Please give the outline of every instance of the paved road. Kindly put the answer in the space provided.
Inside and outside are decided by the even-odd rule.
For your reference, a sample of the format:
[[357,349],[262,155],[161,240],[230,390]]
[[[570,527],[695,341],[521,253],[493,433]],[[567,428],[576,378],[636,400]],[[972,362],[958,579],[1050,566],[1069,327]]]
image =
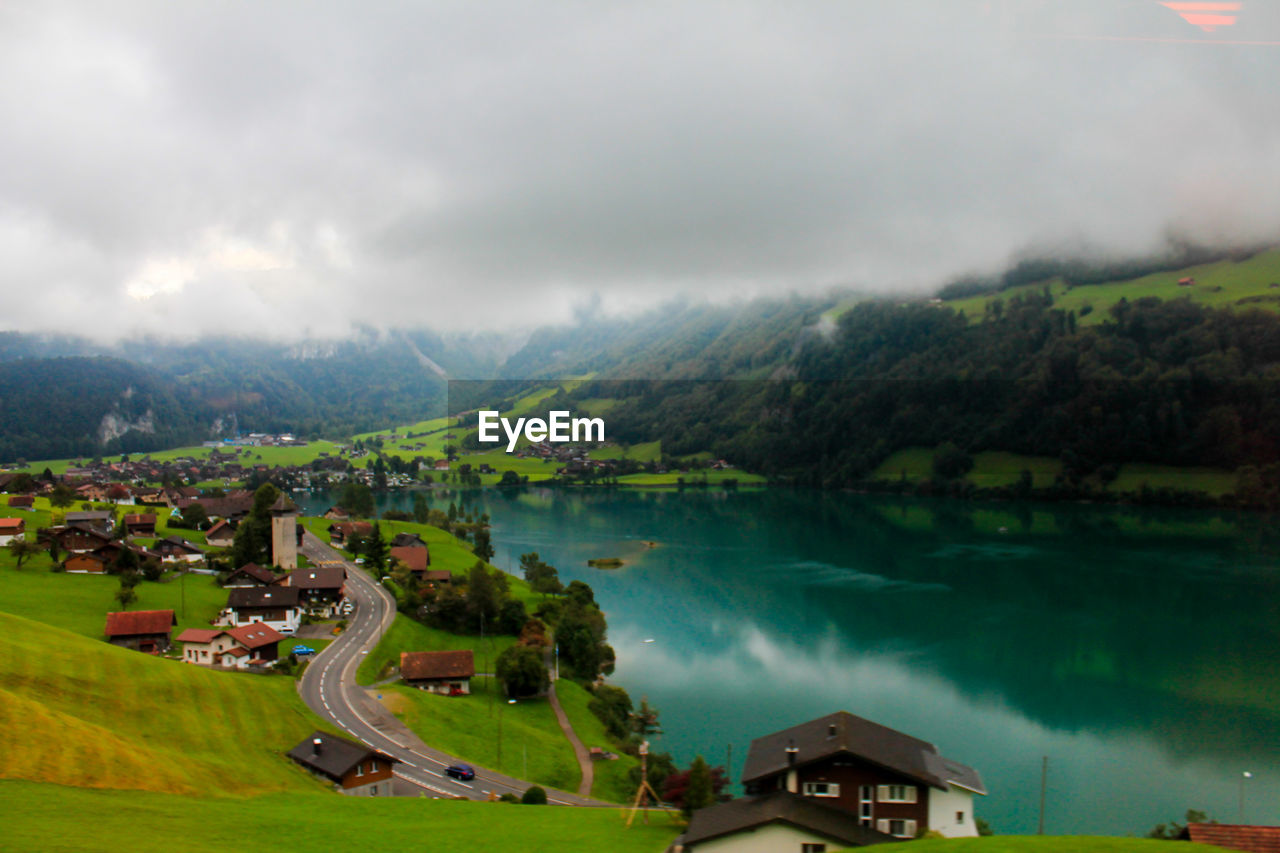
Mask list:
[[[344,565],[348,573],[347,594],[357,605],[347,630],[314,658],[297,685],[302,698],[315,712],[356,739],[404,762],[396,767],[397,793],[421,793],[437,797],[461,797],[478,800],[505,793],[521,794],[532,784],[475,765],[476,779],[465,783],[443,775],[444,768],[461,760],[427,746],[356,683],[355,673],[365,654],[372,650],[395,617],[394,598],[361,568],[343,560],[341,554],[308,532],[301,550],[314,565]],[[554,789],[547,789],[549,801],[558,804],[600,806],[615,805]]]

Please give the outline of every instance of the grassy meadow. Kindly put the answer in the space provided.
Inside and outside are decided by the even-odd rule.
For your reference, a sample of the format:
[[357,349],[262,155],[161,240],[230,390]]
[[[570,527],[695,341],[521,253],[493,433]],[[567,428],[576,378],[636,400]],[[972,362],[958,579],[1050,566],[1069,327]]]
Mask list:
[[[1108,309],[1122,298],[1132,302],[1145,297],[1156,297],[1162,300],[1185,298],[1213,307],[1258,308],[1270,311],[1280,310],[1280,288],[1272,285],[1280,283],[1280,249],[1261,253],[1243,261],[1225,261],[1154,274],[1131,280],[1070,287],[1060,279],[1015,287],[995,293],[948,301],[947,305],[965,314],[972,320],[981,319],[988,304],[996,299],[1007,300],[1020,293],[1041,293],[1047,286],[1054,297],[1055,308],[1076,312],[1080,325],[1093,325],[1109,320]],[[1189,277],[1196,281],[1192,286],[1179,286],[1178,280]],[[1080,311],[1090,306],[1090,312],[1082,316]]]
[[456,844],[476,853],[548,853],[566,850],[607,850],[613,853],[661,853],[681,829],[668,817],[655,815],[647,826],[639,821],[628,830],[624,810],[541,807],[437,799],[344,797],[325,793],[281,793],[258,796],[197,798],[145,792],[84,790],[44,784],[0,781],[0,798],[6,805],[3,847],[17,851],[77,851],[113,853],[125,847],[133,853],[228,853],[276,849],[354,850],[372,847],[389,850],[434,849],[433,839]]
[[0,612],[0,755],[0,777],[81,787],[131,789],[190,794],[234,794],[318,790],[321,786],[282,755],[321,723],[298,698],[292,678],[217,672],[128,650],[23,617]]

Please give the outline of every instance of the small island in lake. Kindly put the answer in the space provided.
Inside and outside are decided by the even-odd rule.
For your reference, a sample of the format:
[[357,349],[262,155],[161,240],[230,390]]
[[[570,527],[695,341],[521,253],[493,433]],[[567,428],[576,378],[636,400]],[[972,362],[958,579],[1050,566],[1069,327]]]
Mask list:
[[615,569],[624,566],[624,561],[619,558],[613,557],[609,558],[589,559],[587,562],[588,566],[600,569]]

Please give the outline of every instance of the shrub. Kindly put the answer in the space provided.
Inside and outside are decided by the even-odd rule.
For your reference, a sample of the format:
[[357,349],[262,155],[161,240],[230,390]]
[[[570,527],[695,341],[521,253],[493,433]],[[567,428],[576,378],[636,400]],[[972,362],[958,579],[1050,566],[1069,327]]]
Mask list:
[[520,801],[524,804],[544,805],[547,804],[547,795],[545,789],[539,786],[535,785],[525,791]]

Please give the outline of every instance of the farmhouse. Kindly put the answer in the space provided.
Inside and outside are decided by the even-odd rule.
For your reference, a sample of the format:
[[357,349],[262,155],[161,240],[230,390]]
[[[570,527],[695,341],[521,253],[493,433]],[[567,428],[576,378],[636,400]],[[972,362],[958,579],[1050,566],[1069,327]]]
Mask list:
[[113,541],[108,534],[84,526],[52,527],[38,532],[38,539],[44,542],[50,540],[56,541],[60,549],[69,553],[77,553],[93,551],[109,544]]
[[421,580],[430,563],[429,550],[424,546],[392,546],[389,552],[391,558],[404,564],[414,576]]
[[230,626],[248,625],[257,622],[262,622],[282,633],[291,634],[297,629],[301,616],[299,589],[295,587],[272,586],[252,588],[237,588],[229,590],[227,606],[220,615],[218,624]]
[[338,606],[343,599],[346,570],[338,565],[312,568],[298,569],[288,575],[284,583],[299,590],[301,605],[309,612],[327,617],[336,615]]
[[378,751],[325,732],[315,731],[311,736],[290,750],[289,757],[317,776],[331,781],[344,794],[355,796],[392,796],[394,764],[399,760]]
[[128,536],[155,537],[157,517],[151,514],[126,514],[123,520]]
[[108,612],[104,632],[108,641],[112,644],[140,651],[152,653],[160,653],[168,650],[171,643],[171,629],[176,623],[176,618],[173,610],[155,610],[157,611]]
[[68,527],[83,526],[104,534],[110,534],[114,526],[114,514],[109,511],[80,511],[65,513],[65,523]]
[[208,529],[205,536],[207,544],[216,548],[230,548],[234,542],[234,526],[225,519],[221,519]]
[[34,497],[30,495],[13,495],[8,498],[7,506],[11,508],[16,509],[21,509],[30,510],[34,509]]
[[353,538],[371,536],[373,532],[373,525],[369,522],[341,522],[330,525],[328,529],[331,544],[344,545]]
[[278,585],[286,576],[278,575],[270,570],[251,562],[231,572],[228,576],[224,588],[262,587]]
[[278,644],[285,636],[261,622],[225,629],[188,629],[178,637],[178,641],[184,644],[183,660],[189,663],[218,667],[242,669],[265,666],[279,657]]
[[25,520],[17,518],[0,518],[0,545],[6,545],[13,540],[24,538],[25,534]]
[[152,550],[165,562],[197,562],[203,558],[204,553],[198,546],[175,534],[155,543]]
[[784,792],[813,798],[857,816],[862,825],[899,838],[912,838],[921,830],[934,830],[948,837],[977,836],[973,812],[973,797],[987,792],[976,770],[941,756],[934,745],[845,712],[839,712],[753,740],[741,775],[748,794],[757,795]]
[[473,652],[469,650],[406,652],[401,654],[400,667],[401,676],[405,683],[416,688],[443,695],[464,695],[470,692],[469,680],[475,673]]
[[687,829],[671,847],[677,853],[712,853],[754,853],[758,851],[824,851],[896,842],[901,840],[861,824],[857,815],[812,799],[784,791],[757,797],[742,798],[695,811]]

